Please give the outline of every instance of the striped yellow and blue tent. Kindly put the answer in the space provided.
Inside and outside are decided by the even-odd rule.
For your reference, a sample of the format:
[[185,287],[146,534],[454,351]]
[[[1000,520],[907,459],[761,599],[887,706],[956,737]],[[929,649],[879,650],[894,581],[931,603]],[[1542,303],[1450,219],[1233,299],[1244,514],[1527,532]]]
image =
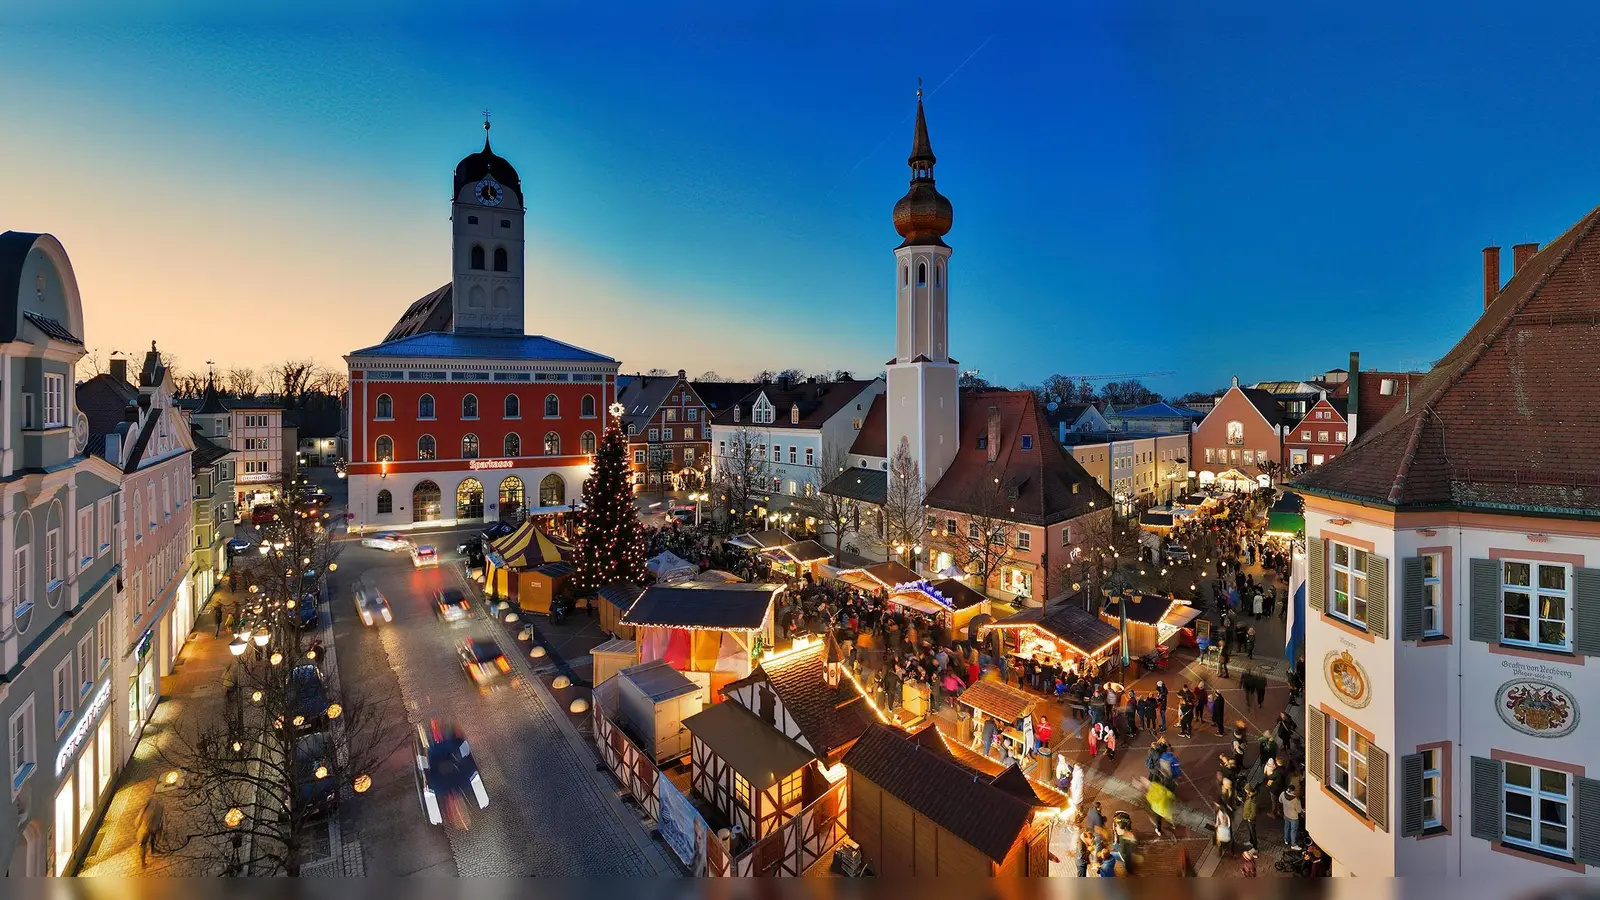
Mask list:
[[490,596],[515,602],[526,612],[548,613],[551,599],[571,568],[563,565],[571,561],[573,550],[571,546],[553,538],[528,520],[509,534],[490,543],[485,554],[486,564],[485,589]]

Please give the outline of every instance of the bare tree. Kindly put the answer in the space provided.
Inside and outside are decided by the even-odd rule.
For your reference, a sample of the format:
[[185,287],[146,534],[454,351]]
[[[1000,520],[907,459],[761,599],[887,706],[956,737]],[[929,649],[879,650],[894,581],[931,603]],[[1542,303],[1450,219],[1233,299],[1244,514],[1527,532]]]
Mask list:
[[1260,474],[1267,476],[1269,481],[1269,486],[1278,483],[1287,472],[1287,467],[1282,463],[1276,460],[1269,459],[1265,461],[1257,463],[1256,467]]
[[313,360],[304,359],[300,360],[288,360],[277,364],[270,369],[269,374],[271,387],[282,398],[291,405],[303,394],[313,379],[318,366]]
[[975,371],[961,373],[958,380],[958,390],[965,391],[985,391],[993,389],[993,385],[987,380],[983,378]]
[[721,383],[727,380],[725,378],[713,370],[709,370],[704,372],[695,380],[704,383]]
[[1105,383],[1100,394],[1108,402],[1118,407],[1139,406],[1158,402],[1162,399],[1160,394],[1151,390],[1136,378]]
[[965,569],[979,576],[979,582],[987,591],[992,574],[1012,556],[1017,524],[1009,518],[1009,511],[1017,497],[1017,486],[993,477],[977,487],[968,498],[967,511],[958,513],[958,532],[955,538]]
[[807,374],[803,369],[790,367],[783,370],[779,373],[778,377],[779,381],[786,380],[791,383],[798,383],[806,380]]
[[206,383],[205,379],[199,373],[188,370],[178,369],[180,370],[168,370],[173,382],[173,388],[175,396],[181,399],[195,399],[203,395]]
[[1054,574],[1055,592],[1068,591],[1089,598],[1089,605],[1121,565],[1137,565],[1140,549],[1136,532],[1125,527],[1117,528],[1111,508],[1106,508],[1089,513],[1068,526],[1073,539],[1069,546],[1051,552],[1056,561]]
[[764,369],[753,376],[752,380],[758,383],[765,384],[772,383],[778,380],[778,373],[769,369]]
[[228,393],[234,396],[247,399],[253,399],[258,395],[261,389],[261,379],[257,372],[249,367],[238,366],[227,369],[223,376],[223,382]]
[[927,539],[925,495],[922,488],[919,464],[912,456],[908,438],[902,437],[890,462],[885,502],[883,510],[887,544],[892,545],[917,546]]
[[658,492],[667,490],[673,467],[673,454],[671,449],[666,447],[653,447],[648,450],[646,460],[647,490],[653,489]]
[[860,532],[861,518],[860,504],[853,499],[823,492],[822,489],[845,470],[848,459],[847,451],[838,444],[826,444],[822,449],[819,471],[819,483],[815,494],[804,498],[796,504],[804,513],[816,519],[834,534],[833,549],[836,560],[842,550],[844,535]]
[[664,377],[673,374],[662,368],[651,368],[644,374],[648,377]]
[[333,367],[317,364],[307,385],[307,391],[313,393],[321,393],[332,397],[341,398],[347,394],[349,385],[347,370],[341,367]]
[[771,466],[767,455],[755,453],[758,446],[763,448],[768,435],[747,427],[740,427],[731,434],[728,455],[716,457],[713,481],[715,504],[726,512],[731,524],[750,510],[753,496],[766,494],[771,488]]

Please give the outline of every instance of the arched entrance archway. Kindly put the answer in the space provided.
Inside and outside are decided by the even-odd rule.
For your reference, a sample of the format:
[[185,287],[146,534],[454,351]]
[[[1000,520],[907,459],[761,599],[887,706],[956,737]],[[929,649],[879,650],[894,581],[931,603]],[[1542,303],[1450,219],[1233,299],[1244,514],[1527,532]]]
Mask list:
[[498,506],[499,517],[503,520],[515,519],[525,504],[525,486],[519,477],[512,475],[502,480],[499,487]]
[[540,483],[540,507],[559,506],[565,504],[565,482],[560,475],[552,473],[544,477]]
[[430,480],[424,480],[415,486],[412,493],[412,518],[414,523],[418,523],[439,520],[442,515],[441,503],[442,494],[438,485]]
[[484,516],[484,489],[482,483],[475,478],[468,478],[463,480],[458,487],[456,495],[456,518],[460,520],[481,520]]

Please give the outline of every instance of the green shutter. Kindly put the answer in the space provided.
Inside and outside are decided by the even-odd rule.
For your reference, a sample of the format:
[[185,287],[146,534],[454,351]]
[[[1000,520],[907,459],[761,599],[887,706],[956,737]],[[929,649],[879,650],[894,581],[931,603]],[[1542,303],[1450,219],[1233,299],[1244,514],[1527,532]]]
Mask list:
[[1471,833],[1473,837],[1496,842],[1501,841],[1503,824],[1503,770],[1501,761],[1479,757],[1471,757]]
[[1326,715],[1319,710],[1308,708],[1306,712],[1306,730],[1305,737],[1307,774],[1325,783],[1327,778],[1325,758],[1325,746],[1327,738],[1327,728]]
[[1401,586],[1402,590],[1401,640],[1408,641],[1418,640],[1423,636],[1424,618],[1424,559],[1420,557],[1407,557],[1402,560]]
[[1600,656],[1600,569],[1576,568],[1574,574],[1574,597],[1572,645],[1576,654],[1587,656]]
[[1421,834],[1424,826],[1423,806],[1424,770],[1422,754],[1409,754],[1402,757],[1400,761],[1401,771],[1400,775],[1401,811],[1400,833],[1402,837],[1413,837]]
[[1470,562],[1469,604],[1470,608],[1470,640],[1479,642],[1498,643],[1501,634],[1499,589],[1500,583],[1499,563],[1495,560],[1473,558]]
[[1367,762],[1367,795],[1366,812],[1369,818],[1384,832],[1389,832],[1388,779],[1389,758],[1387,753],[1369,742],[1366,756]]
[[1366,602],[1366,624],[1369,632],[1378,637],[1389,638],[1389,608],[1388,559],[1369,552],[1366,557],[1366,578],[1365,582]]
[[1576,833],[1575,856],[1576,861],[1593,866],[1600,866],[1600,780],[1580,777],[1576,779]]
[[1317,537],[1308,538],[1308,608],[1320,611],[1324,611],[1326,592],[1326,578],[1325,541]]

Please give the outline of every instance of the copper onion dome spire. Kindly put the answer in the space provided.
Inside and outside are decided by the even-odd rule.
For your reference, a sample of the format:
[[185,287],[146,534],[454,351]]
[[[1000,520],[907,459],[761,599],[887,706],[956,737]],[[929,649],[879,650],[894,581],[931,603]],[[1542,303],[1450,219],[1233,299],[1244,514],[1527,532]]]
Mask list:
[[936,191],[933,171],[936,159],[931,148],[923,105],[921,83],[919,79],[916,119],[913,146],[908,162],[912,175],[908,192],[895,206],[893,214],[896,231],[905,239],[901,246],[924,245],[944,246],[943,236],[948,233],[953,223],[953,210],[949,200]]

